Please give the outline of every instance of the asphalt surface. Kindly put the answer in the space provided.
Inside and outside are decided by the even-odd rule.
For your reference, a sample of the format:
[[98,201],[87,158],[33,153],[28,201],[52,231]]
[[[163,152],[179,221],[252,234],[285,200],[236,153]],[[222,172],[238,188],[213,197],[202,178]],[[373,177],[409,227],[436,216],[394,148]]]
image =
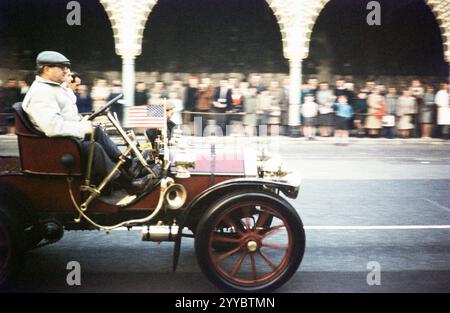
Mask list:
[[[302,218],[306,231],[306,248],[303,262],[293,278],[275,292],[336,292],[343,293],[366,292],[450,292],[450,143],[441,141],[353,139],[348,146],[337,146],[330,138],[313,141],[286,138],[250,140],[229,137],[228,144],[266,146],[281,154],[287,165],[302,174],[302,185],[299,197],[291,202]],[[197,264],[193,239],[183,239],[181,256],[177,272],[171,272],[173,244],[167,242],[159,244],[140,241],[140,231],[117,230],[108,235],[99,231],[83,232],[66,232],[61,242],[29,252],[14,291],[47,292],[183,292],[206,293],[221,292],[204,277]],[[81,267],[81,286],[68,286],[65,279],[70,271],[66,267],[69,261],[78,261]],[[0,139],[1,154],[16,154],[16,146],[12,136]],[[368,285],[374,264],[380,267],[377,285]]]

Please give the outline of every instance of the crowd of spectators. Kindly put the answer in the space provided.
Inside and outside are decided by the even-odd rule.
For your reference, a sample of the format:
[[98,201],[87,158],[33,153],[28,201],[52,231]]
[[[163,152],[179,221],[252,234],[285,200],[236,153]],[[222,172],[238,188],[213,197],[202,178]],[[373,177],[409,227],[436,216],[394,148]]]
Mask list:
[[[300,113],[300,133],[307,138],[312,140],[317,136],[327,137],[333,136],[345,139],[350,135],[361,137],[374,137],[399,138],[420,137],[425,138],[436,137],[449,139],[450,131],[449,87],[446,82],[436,86],[424,84],[418,80],[399,86],[386,86],[370,80],[358,88],[349,80],[339,79],[332,84],[328,82],[320,82],[315,78],[309,78],[305,84],[301,86]],[[289,78],[266,80],[260,75],[254,74],[243,80],[233,76],[216,80],[206,77],[202,78],[192,75],[185,81],[176,78],[167,84],[159,80],[151,84],[140,81],[136,83],[135,96],[135,105],[157,104],[166,98],[175,107],[172,119],[176,124],[194,128],[194,121],[201,121],[203,128],[210,125],[220,128],[225,135],[226,125],[240,125],[247,136],[257,135],[261,125],[265,126],[269,134],[287,135],[291,129],[289,127]],[[120,80],[95,79],[92,86],[85,84],[82,77],[78,77],[77,86],[77,104],[80,113],[92,112],[123,91]],[[12,104],[21,101],[29,88],[27,82],[23,80],[9,79],[4,87],[0,80],[0,113],[11,112]],[[119,102],[111,109],[116,113],[119,120],[123,119],[124,109]]]

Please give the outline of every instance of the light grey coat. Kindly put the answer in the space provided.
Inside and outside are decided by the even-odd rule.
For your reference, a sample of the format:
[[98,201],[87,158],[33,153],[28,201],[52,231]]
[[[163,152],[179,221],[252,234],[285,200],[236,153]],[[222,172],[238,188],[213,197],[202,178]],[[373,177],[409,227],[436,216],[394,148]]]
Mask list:
[[37,129],[45,133],[48,137],[61,136],[71,136],[79,138],[84,138],[85,134],[89,132],[91,127],[90,122],[82,121],[76,105],[70,95],[69,91],[56,82],[50,81],[36,75],[36,79],[31,86],[22,103],[23,110],[27,113],[30,120]]

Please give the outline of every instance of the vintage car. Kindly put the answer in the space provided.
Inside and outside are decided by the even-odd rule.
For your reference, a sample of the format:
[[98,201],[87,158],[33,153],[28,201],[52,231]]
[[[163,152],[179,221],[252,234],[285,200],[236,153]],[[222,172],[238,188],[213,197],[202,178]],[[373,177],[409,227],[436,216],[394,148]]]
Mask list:
[[302,222],[297,212],[285,197],[294,199],[298,196],[300,181],[298,175],[286,171],[281,164],[266,153],[258,154],[249,149],[233,152],[233,157],[229,157],[213,144],[204,149],[191,149],[182,143],[182,138],[175,138],[170,146],[166,135],[162,137],[157,146],[149,148],[147,155],[137,145],[137,141],[124,130],[109,109],[119,96],[91,115],[90,120],[103,114],[114,125],[124,142],[123,154],[115,169],[119,169],[127,156],[133,156],[141,167],[153,175],[152,183],[136,195],[127,194],[120,190],[109,193],[104,192],[112,174],[95,185],[91,182],[92,152],[84,159],[81,153],[79,140],[69,137],[47,137],[33,127],[19,103],[15,105],[16,123],[19,151],[19,157],[0,157],[0,285],[8,286],[21,266],[27,251],[60,240],[63,236],[64,231],[97,229],[109,232],[120,227],[141,227],[143,241],[174,241],[173,270],[177,267],[182,237],[194,237],[196,255],[202,271],[210,281],[220,288],[243,292],[269,291],[279,287],[289,280],[297,270],[302,260],[305,246],[305,236]]

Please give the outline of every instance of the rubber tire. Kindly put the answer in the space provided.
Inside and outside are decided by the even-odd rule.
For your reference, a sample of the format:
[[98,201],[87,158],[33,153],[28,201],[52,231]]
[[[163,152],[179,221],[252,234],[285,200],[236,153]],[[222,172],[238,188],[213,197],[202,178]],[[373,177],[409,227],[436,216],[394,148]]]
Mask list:
[[26,232],[25,236],[26,236],[25,240],[26,244],[26,250],[30,250],[34,248],[44,239],[38,226],[33,226],[30,230]]
[[23,235],[22,237],[24,250],[28,250],[33,249],[43,238],[41,230],[38,224],[37,216],[30,202],[26,196],[15,188],[7,186],[0,185],[0,209],[6,210],[8,208],[9,215],[14,214],[18,229],[23,230]]
[[7,290],[13,281],[16,274],[23,264],[24,248],[22,244],[23,242],[23,232],[20,231],[20,219],[10,211],[3,207],[0,207],[0,230],[5,232],[8,238],[8,254],[10,255],[5,264],[0,264],[0,290]]
[[[299,216],[295,210],[286,200],[275,194],[261,191],[247,192],[240,191],[223,197],[214,203],[202,217],[198,224],[195,240],[195,247],[198,263],[203,273],[213,284],[222,289],[241,292],[267,292],[278,288],[288,281],[296,272],[303,258],[305,247],[305,234],[302,222]],[[291,254],[292,258],[283,272],[272,280],[263,284],[250,286],[236,284],[223,277],[215,268],[210,259],[209,252],[209,238],[216,220],[225,211],[232,206],[246,201],[251,201],[266,202],[271,208],[276,208],[278,213],[284,217],[289,224],[292,231],[292,238],[293,249]]]

